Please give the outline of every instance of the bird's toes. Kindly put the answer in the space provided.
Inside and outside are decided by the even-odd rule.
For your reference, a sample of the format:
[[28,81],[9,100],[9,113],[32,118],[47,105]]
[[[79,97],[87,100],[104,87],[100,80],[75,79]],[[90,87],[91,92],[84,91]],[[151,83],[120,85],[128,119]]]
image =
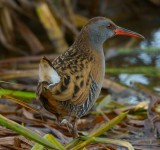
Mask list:
[[70,133],[71,133],[73,129],[73,125],[66,119],[63,119],[60,124],[61,125],[62,125],[66,126],[69,132]]
[[73,130],[73,138],[75,138],[79,137],[79,135],[77,131],[78,130]]

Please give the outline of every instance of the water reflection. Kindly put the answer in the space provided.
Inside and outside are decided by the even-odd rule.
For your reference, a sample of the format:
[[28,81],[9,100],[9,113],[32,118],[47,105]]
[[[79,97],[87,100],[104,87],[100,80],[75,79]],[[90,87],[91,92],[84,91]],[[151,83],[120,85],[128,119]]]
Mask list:
[[160,67],[160,55],[158,56],[157,57],[156,62],[156,66],[159,67]]
[[138,57],[139,58],[143,61],[143,63],[147,65],[147,64],[151,64],[152,60],[151,57],[152,56],[144,52],[143,52],[139,54]]
[[153,47],[160,48],[160,29],[156,29],[158,30],[152,32],[151,37],[151,39],[143,41],[140,43],[140,47],[142,48]]
[[130,86],[131,84],[131,82],[139,82],[143,84],[148,84],[149,82],[148,78],[141,74],[131,74],[133,75],[129,74],[120,74],[119,77],[120,82],[121,82],[126,85]]

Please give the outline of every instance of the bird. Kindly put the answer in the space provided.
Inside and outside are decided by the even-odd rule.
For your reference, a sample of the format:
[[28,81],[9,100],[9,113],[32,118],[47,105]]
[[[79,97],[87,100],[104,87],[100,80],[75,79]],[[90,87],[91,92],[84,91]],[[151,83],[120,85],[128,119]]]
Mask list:
[[67,50],[52,61],[48,60],[45,56],[41,58],[39,66],[39,79],[36,93],[37,95],[37,99],[39,99],[46,110],[54,114],[61,123],[65,118],[72,126],[72,133],[73,137],[78,137],[77,125],[76,123],[78,119],[87,114],[94,104],[100,93],[102,86],[105,74],[105,59],[103,49],[103,43],[108,39],[115,36],[119,35],[130,36],[142,39],[145,39],[142,35],[127,29],[121,27],[117,25],[109,19],[105,17],[95,17],[90,20],[83,27],[74,42]]

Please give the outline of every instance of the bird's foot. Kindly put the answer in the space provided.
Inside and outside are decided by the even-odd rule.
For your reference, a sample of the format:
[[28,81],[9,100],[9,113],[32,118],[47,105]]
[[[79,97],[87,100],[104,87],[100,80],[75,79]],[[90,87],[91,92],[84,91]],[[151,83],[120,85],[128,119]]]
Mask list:
[[70,123],[67,119],[63,119],[60,124],[61,125],[62,125],[66,126],[70,134],[72,134],[73,138],[75,138],[79,137],[77,130],[77,125],[75,121],[74,124]]
[[63,119],[60,124],[61,125],[62,125],[66,126],[70,134],[72,133],[73,126],[67,119]]
[[77,118],[75,118],[73,125],[73,126],[72,130],[73,128],[72,132],[73,138],[75,138],[79,137],[77,129]]
[[73,138],[75,138],[79,137],[79,135],[77,131],[77,128],[76,131],[73,127],[73,131],[72,134]]

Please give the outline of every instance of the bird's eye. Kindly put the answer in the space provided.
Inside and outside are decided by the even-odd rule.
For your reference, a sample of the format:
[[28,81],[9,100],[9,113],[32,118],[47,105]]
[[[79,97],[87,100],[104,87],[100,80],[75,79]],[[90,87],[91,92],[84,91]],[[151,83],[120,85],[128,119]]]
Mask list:
[[107,26],[107,28],[112,28],[113,26],[113,25],[109,23]]

